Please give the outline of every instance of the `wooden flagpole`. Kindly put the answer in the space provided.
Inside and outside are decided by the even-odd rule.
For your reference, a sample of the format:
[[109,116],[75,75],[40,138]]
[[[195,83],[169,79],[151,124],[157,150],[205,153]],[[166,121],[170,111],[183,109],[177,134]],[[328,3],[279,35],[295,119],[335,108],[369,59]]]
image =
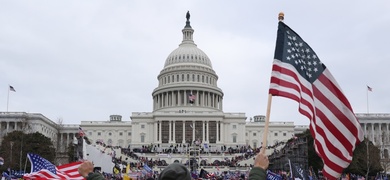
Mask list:
[[[265,121],[263,137],[262,146],[260,153],[261,153],[265,154],[266,150],[267,141],[269,125],[270,114],[272,101],[272,94],[269,94],[268,96],[268,100],[266,113],[266,117]],[[284,19],[284,13],[282,12],[280,12],[278,16],[278,20],[281,21],[285,20]]]
[[265,154],[267,142],[268,132],[270,113],[271,106],[272,100],[272,94],[269,94],[268,96],[268,100],[267,107],[265,123],[264,128],[263,139],[262,144],[262,148],[260,152],[264,154]]

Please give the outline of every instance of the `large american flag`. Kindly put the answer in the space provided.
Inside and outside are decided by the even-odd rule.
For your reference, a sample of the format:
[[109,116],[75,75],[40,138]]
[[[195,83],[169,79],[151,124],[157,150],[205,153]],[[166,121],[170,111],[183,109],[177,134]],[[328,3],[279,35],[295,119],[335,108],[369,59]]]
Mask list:
[[56,167],[56,166],[47,160],[38,155],[30,153],[28,153],[27,156],[29,159],[31,163],[31,173],[23,175],[23,179],[30,180],[56,179],[62,179],[83,180],[84,178],[79,174],[78,169],[78,168],[82,162],[75,162],[59,166]]
[[326,67],[318,58],[316,54],[302,38],[285,24],[283,22],[279,22],[276,46],[272,70],[269,93],[275,96],[280,96],[292,99],[299,103],[299,112],[310,119],[310,127],[311,133],[314,139],[315,149],[317,153],[322,159],[324,163],[323,173],[326,178],[333,179],[339,178],[344,168],[349,165],[352,160],[353,152],[356,146],[363,140],[364,136],[361,126],[355,115],[349,102],[343,93],[339,85]]

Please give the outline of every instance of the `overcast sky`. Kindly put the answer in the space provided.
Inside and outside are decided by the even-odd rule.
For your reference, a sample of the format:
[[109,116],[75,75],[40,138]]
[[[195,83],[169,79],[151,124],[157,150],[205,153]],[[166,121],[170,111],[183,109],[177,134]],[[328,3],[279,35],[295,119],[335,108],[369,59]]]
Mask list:
[[[355,113],[390,113],[390,86],[389,75],[390,55],[389,51],[390,13],[390,0],[368,1],[310,1],[290,0],[260,2],[256,0],[250,1],[224,0],[175,0],[153,1],[144,0],[88,1],[73,0],[51,1],[40,1],[0,0],[0,88],[0,111],[11,111],[40,113],[54,121],[62,119],[65,124],[78,124],[82,121],[107,121],[112,114],[122,115],[124,120],[129,121],[132,112],[152,112],[152,90],[158,86],[157,76],[163,68],[166,58],[181,43],[186,13],[189,9],[191,16],[191,26],[195,30],[194,41],[210,58],[214,69],[219,77],[218,85],[224,92],[224,112],[244,112],[248,118],[257,115],[264,115],[266,111],[269,83],[276,38],[278,12],[285,12],[285,23],[297,32],[314,50],[336,79],[353,107]],[[298,125],[308,125],[309,121],[298,112],[298,103],[281,97],[273,97],[270,121],[293,121]],[[8,85],[12,85],[17,92],[8,92]],[[374,89],[367,97],[367,84]]]

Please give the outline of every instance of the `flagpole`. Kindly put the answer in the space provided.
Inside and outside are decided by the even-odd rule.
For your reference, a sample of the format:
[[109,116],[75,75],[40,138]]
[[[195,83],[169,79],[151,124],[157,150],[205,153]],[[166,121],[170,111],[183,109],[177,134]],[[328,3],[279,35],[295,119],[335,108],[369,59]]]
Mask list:
[[366,91],[367,103],[367,114],[369,114],[369,100],[368,96],[369,92],[368,94],[369,89],[367,85]]
[[272,94],[269,94],[268,97],[267,109],[266,113],[266,117],[265,121],[263,137],[261,153],[265,153],[267,143],[268,131],[269,126],[270,112],[272,100]]
[[8,85],[8,90],[7,103],[7,108],[6,112],[8,112],[9,99],[9,95],[10,89]]
[[[266,112],[266,116],[264,128],[263,138],[261,151],[260,152],[265,154],[267,142],[268,133],[269,123],[270,115],[272,100],[272,94],[269,94],[268,97],[267,108]],[[280,12],[278,16],[278,20],[281,21],[285,20],[284,19],[284,13],[282,12]]]

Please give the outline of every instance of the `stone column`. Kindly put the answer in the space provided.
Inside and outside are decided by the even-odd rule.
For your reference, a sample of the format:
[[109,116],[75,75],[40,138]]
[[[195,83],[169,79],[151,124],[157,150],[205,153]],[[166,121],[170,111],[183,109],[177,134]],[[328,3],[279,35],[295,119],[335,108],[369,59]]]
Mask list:
[[168,92],[165,92],[164,95],[165,96],[164,100],[165,98],[164,107],[168,107],[169,105],[168,106],[169,102],[168,104],[169,99],[168,96]]
[[181,104],[180,91],[179,89],[177,92],[177,106],[180,106]]
[[216,124],[216,139],[217,137],[216,142],[219,143],[220,142],[219,131],[219,129],[220,121],[217,121]]
[[203,106],[206,107],[207,105],[207,100],[206,102],[207,98],[207,94],[204,90],[203,94],[203,98],[202,96],[203,100]]
[[153,143],[158,142],[158,128],[157,130],[158,126],[158,121],[155,121],[154,124],[154,138]]
[[[67,150],[68,148],[68,146],[70,142],[69,143],[69,139],[70,137],[68,132],[67,134],[66,147]],[[73,142],[73,139],[72,140]]]
[[162,141],[162,121],[159,121],[159,142],[161,145]]
[[183,91],[183,95],[184,99],[183,97],[184,101],[183,103],[185,107],[186,106],[188,102],[188,99],[187,90],[185,90]]
[[185,122],[183,119],[183,134],[182,132],[183,135],[182,144],[185,144],[186,140],[185,139]]
[[175,90],[176,91],[172,91],[172,100],[173,98],[172,102],[172,106],[177,106],[177,91]]
[[11,122],[7,122],[6,126],[7,124],[6,128],[7,128],[6,132],[9,132],[9,123]]
[[169,135],[168,142],[171,143],[172,139],[172,124],[171,123],[173,122],[169,121],[168,120],[169,124]]
[[157,104],[157,108],[161,108],[161,94],[157,94],[156,96],[157,98],[157,102],[158,100]]
[[210,142],[209,141],[209,131],[210,133],[209,125],[209,121],[207,121],[206,124],[206,130],[207,128],[206,135],[206,141]]
[[220,128],[221,134],[221,142],[224,143],[225,143],[225,141],[224,136],[225,138],[224,129],[224,124],[225,123],[221,122],[221,130]]
[[211,107],[211,93],[209,91],[208,96],[208,107]]
[[176,138],[175,135],[176,137],[175,130],[175,121],[173,121],[173,142],[176,143]]
[[220,110],[223,110],[223,98],[224,97],[220,96]]
[[202,141],[206,141],[205,138],[205,121],[202,121]]
[[217,108],[217,102],[216,98],[217,100],[217,95],[215,94],[213,94],[213,101],[214,103],[213,104],[214,108]]
[[63,137],[63,133],[60,133],[60,140],[61,148],[60,152],[64,152],[65,150],[63,144],[64,146]]
[[154,95],[153,100],[153,110],[155,110],[156,101],[156,97]]

